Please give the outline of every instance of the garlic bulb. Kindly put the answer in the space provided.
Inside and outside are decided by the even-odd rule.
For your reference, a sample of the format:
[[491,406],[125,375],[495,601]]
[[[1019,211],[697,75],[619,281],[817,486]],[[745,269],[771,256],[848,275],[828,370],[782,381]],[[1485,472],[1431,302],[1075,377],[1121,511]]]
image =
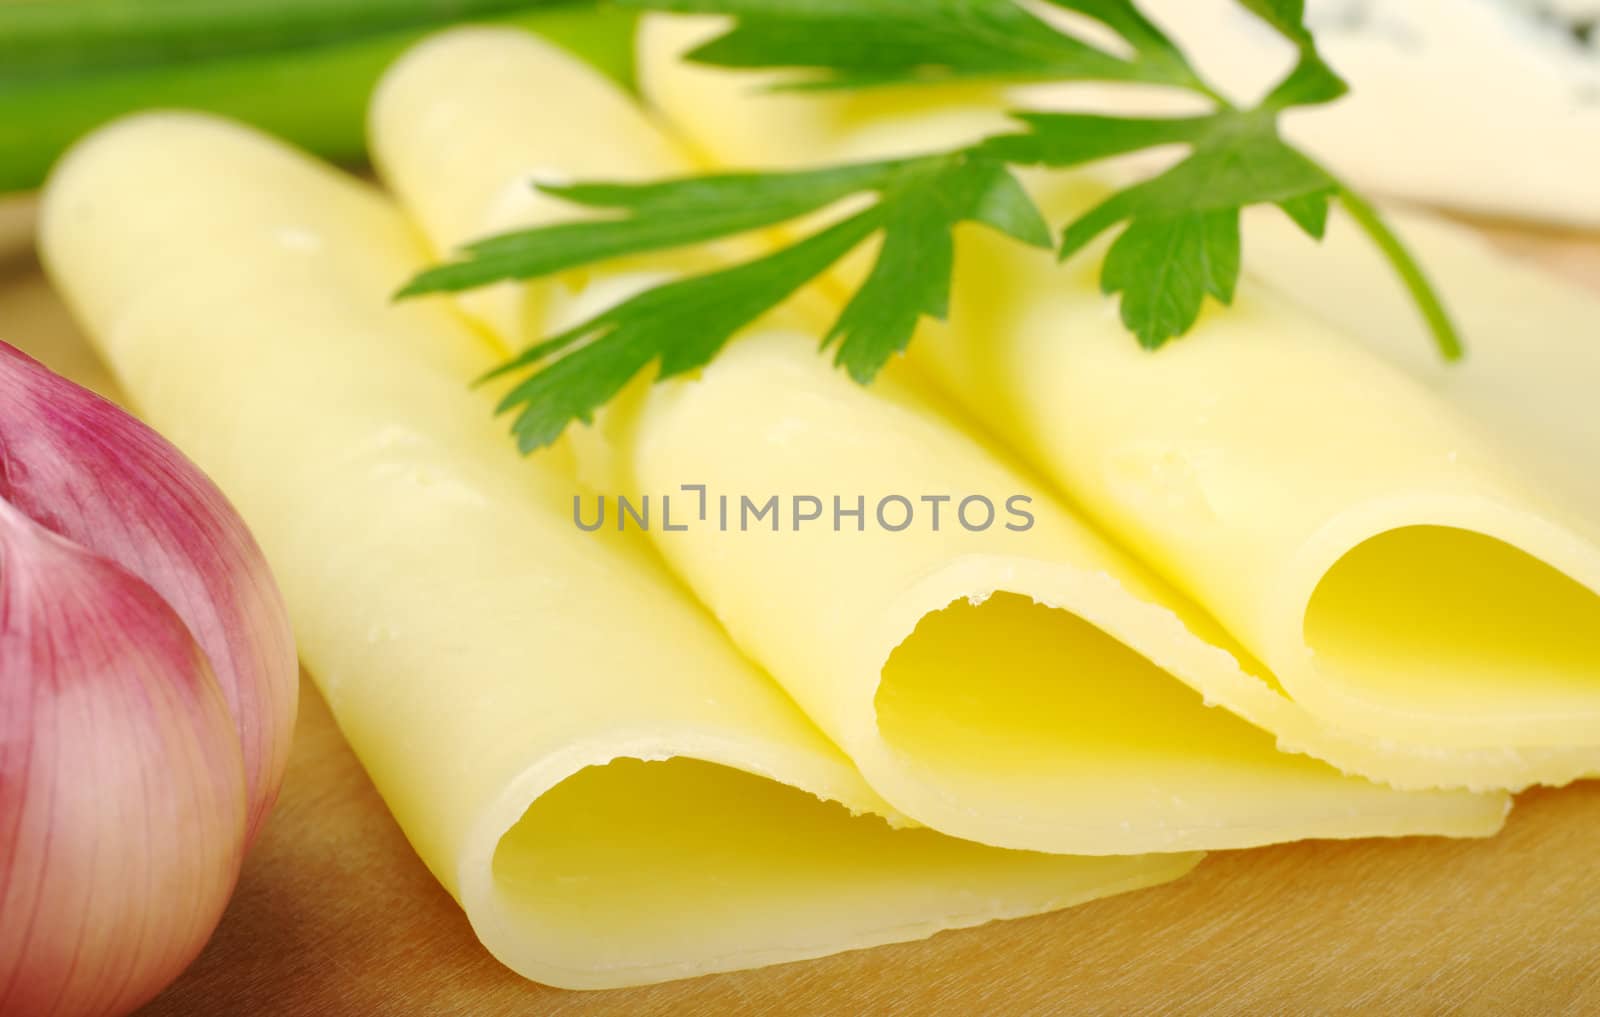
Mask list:
[[220,919],[243,859],[281,784],[295,708],[298,674],[286,613],[259,551],[233,510],[209,481],[160,437],[121,410],[0,343],[0,1015],[122,1014],[155,995],[195,957]]
[[180,619],[147,585],[112,563],[47,532],[0,500],[0,692],[6,731],[0,746],[0,1013],[29,1015],[121,1013],[154,995],[192,959],[220,917],[243,856],[245,804],[242,757],[224,702],[203,656]]
[[246,844],[253,843],[276,796],[287,760],[298,691],[298,669],[286,609],[254,539],[219,490],[163,438],[113,404],[52,373],[5,343],[0,341],[0,497],[53,532],[119,564],[149,584],[184,620],[209,661],[238,728],[244,757],[249,803]]

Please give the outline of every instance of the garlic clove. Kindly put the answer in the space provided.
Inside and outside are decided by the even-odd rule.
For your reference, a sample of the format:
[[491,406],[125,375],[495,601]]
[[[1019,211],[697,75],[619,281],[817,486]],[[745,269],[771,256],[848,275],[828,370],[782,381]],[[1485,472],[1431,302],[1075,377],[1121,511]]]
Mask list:
[[232,715],[243,748],[250,805],[246,843],[253,843],[275,800],[287,762],[298,695],[298,664],[286,610],[259,548],[238,515],[213,483],[157,433],[113,404],[57,375],[0,341],[0,496],[44,527],[120,565],[150,585],[181,617],[206,655]]
[[182,620],[151,587],[117,564],[46,530],[13,505],[0,498],[0,1014],[38,1016],[123,1014],[157,994],[195,957],[218,922],[237,878],[244,852],[247,809],[244,762],[233,720],[203,652]]

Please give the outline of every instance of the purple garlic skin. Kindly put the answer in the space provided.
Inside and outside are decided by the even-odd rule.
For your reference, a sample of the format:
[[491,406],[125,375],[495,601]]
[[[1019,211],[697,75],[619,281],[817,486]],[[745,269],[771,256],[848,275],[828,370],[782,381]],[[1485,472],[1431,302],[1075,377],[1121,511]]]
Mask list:
[[0,342],[0,498],[43,528],[119,566],[148,585],[182,619],[208,661],[237,731],[243,758],[247,800],[246,847],[254,843],[276,799],[287,762],[298,698],[298,664],[287,612],[262,553],[243,522],[215,485],[166,440],[116,405],[60,377],[4,342]]
[[183,971],[209,939],[235,886],[245,850],[246,799],[243,760],[234,724],[205,656],[182,620],[152,588],[119,565],[49,531],[0,499],[0,1014],[18,1017],[117,1017],[150,1000]]

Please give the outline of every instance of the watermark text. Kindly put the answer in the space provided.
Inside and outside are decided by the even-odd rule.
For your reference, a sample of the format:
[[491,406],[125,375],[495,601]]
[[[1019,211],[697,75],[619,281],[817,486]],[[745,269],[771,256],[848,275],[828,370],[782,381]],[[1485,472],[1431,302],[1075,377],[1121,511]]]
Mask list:
[[977,534],[999,528],[1015,532],[1029,532],[1035,524],[1031,496],[1019,494],[995,497],[986,494],[852,495],[789,494],[739,495],[713,493],[705,484],[685,484],[675,494],[573,496],[573,522],[581,531],[593,533],[603,530],[678,533],[705,527],[721,532],[905,532],[918,527],[934,533],[957,529]]

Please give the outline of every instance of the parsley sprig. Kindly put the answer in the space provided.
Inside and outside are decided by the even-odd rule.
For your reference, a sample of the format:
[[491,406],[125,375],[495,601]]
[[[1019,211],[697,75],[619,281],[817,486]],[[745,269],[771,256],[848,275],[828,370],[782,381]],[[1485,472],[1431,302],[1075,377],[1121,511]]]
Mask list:
[[[1413,294],[1445,358],[1459,358],[1462,345],[1424,272],[1370,204],[1279,135],[1276,118],[1287,108],[1332,102],[1347,86],[1323,60],[1303,19],[1303,0],[1238,0],[1299,48],[1297,64],[1257,107],[1238,109],[1206,83],[1177,46],[1128,0],[1043,0],[1107,27],[1125,42],[1131,55],[1110,52],[1032,13],[1020,0],[618,0],[623,7],[733,16],[732,27],[688,56],[719,67],[788,70],[778,87],[807,90],[849,89],[955,80],[1086,80],[1167,85],[1203,95],[1213,110],[1200,116],[1139,118],[1070,113],[1018,113],[1018,129],[953,151],[793,172],[716,174],[641,184],[589,183],[540,189],[598,213],[600,217],[508,233],[469,244],[456,260],[418,274],[401,296],[465,290],[504,280],[535,279],[612,259],[708,243],[806,219],[852,198],[866,205],[790,244],[746,263],[657,285],[527,350],[489,376],[519,378],[499,409],[516,414],[514,431],[524,452],[549,445],[575,420],[585,421],[652,363],[662,380],[707,365],[730,339],[866,243],[877,239],[875,263],[822,341],[854,379],[866,384],[908,344],[920,320],[949,313],[956,226],[975,222],[1069,259],[1105,232],[1121,227],[1101,267],[1102,290],[1120,295],[1122,320],[1143,346],[1155,350],[1194,327],[1207,297],[1230,305],[1242,267],[1241,214],[1248,206],[1274,204],[1311,236],[1321,239],[1334,199],[1369,233]],[[1059,241],[1012,171],[1021,166],[1065,169],[1168,144],[1184,146],[1189,154],[1164,172],[1115,193],[1065,227]]]

